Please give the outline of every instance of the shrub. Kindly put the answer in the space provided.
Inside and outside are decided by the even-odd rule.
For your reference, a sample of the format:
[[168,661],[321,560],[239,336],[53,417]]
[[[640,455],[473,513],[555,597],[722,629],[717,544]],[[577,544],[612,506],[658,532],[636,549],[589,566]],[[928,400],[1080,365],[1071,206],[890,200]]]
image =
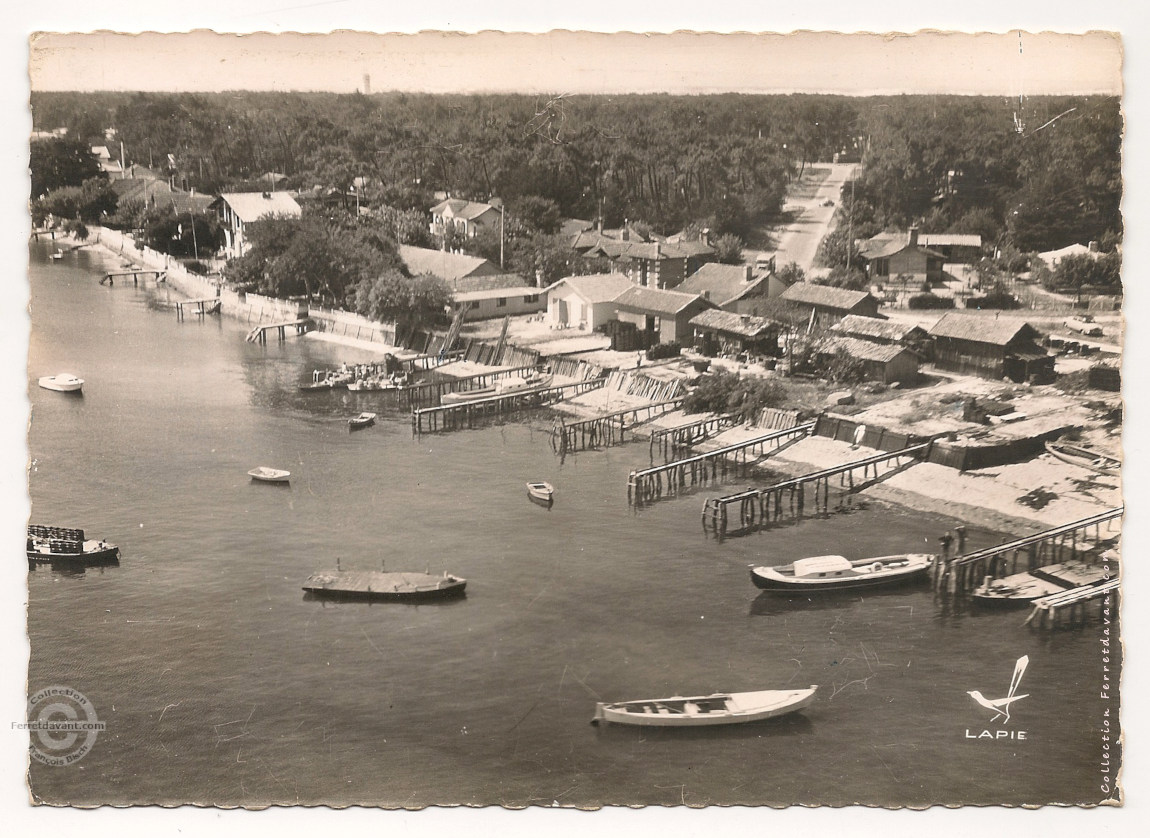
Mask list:
[[956,307],[953,298],[939,297],[929,293],[925,293],[911,297],[908,302],[908,308],[913,309],[950,309]]
[[657,360],[679,356],[681,353],[681,344],[678,342],[669,342],[657,344],[649,348],[646,353],[647,360]]
[[685,413],[713,412],[718,413],[729,413],[745,418],[757,416],[763,408],[781,406],[785,397],[784,388],[778,380],[763,378],[743,378],[738,374],[720,370],[702,376],[697,386],[686,397],[683,407]]
[[1010,293],[994,293],[979,297],[970,297],[964,302],[967,309],[995,309],[1002,310],[1019,308],[1022,304]]

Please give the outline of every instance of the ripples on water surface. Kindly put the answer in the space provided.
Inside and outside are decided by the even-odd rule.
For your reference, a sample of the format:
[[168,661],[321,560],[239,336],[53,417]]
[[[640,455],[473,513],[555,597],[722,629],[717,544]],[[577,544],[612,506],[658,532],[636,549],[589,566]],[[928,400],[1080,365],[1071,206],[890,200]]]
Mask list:
[[[846,596],[817,605],[758,593],[746,567],[837,551],[856,556],[934,549],[939,533],[958,522],[868,502],[852,512],[719,542],[703,533],[698,515],[707,490],[633,511],[626,501],[626,474],[650,463],[644,443],[556,460],[542,421],[412,439],[409,418],[377,394],[299,393],[311,368],[373,356],[313,340],[247,345],[242,324],[221,318],[177,320],[162,290],[99,286],[98,276],[118,263],[84,251],[48,264],[43,247],[33,246],[30,371],[33,521],[78,526],[121,545],[122,565],[70,575],[39,567],[29,574],[30,688],[67,683],[89,696],[108,725],[90,754],[68,769],[32,764],[32,790],[47,802],[373,803],[400,807],[444,803],[562,804],[1033,803],[1098,800],[1101,725],[1099,630],[1036,632],[1022,626],[1025,613],[947,613],[926,588]],[[802,716],[702,732],[589,726],[596,699],[612,700],[820,684],[818,700]],[[303,596],[301,581],[338,560],[344,568],[451,571],[469,579],[466,599],[441,605],[329,604]],[[1017,745],[964,740],[988,721],[965,691],[1006,689],[1015,658],[1031,660],[1013,722],[1029,737]],[[80,399],[38,389],[36,377],[73,371],[88,381]],[[291,487],[252,484],[245,472],[258,464],[292,470]],[[550,511],[528,502],[524,482],[553,481],[558,493]],[[345,420],[363,409],[381,413],[376,427],[350,435]],[[971,545],[990,545],[998,535],[972,529]]]

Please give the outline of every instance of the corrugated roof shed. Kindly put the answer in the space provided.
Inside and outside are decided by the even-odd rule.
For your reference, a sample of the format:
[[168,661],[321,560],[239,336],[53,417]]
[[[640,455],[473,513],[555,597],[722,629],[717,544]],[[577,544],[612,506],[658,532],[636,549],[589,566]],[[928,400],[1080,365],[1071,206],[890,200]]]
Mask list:
[[480,257],[406,245],[399,245],[398,253],[412,275],[430,274],[451,283],[474,274],[487,275],[499,274],[499,270],[494,264]]
[[856,291],[812,284],[807,282],[799,282],[788,288],[780,295],[780,299],[807,305],[814,305],[849,310],[870,296],[867,291]]
[[634,284],[626,275],[615,273],[579,276],[570,276],[557,281],[546,289],[549,292],[564,284],[570,287],[580,296],[588,302],[595,303],[612,301]]
[[634,285],[621,293],[614,301],[620,309],[640,313],[654,313],[673,316],[681,312],[696,301],[706,306],[714,305],[698,295]]
[[[468,276],[459,278],[449,283],[457,293],[485,292],[492,289],[504,289],[535,288],[527,280],[518,274],[508,273],[501,274]],[[539,294],[543,289],[535,289]]]
[[291,195],[285,192],[246,192],[244,193],[221,193],[220,198],[230,206],[233,212],[242,222],[247,223],[269,216],[300,217],[302,211],[299,205]]
[[1005,346],[1018,338],[1029,339],[1040,337],[1040,333],[1028,323],[1018,319],[996,316],[992,319],[988,315],[947,313],[930,328],[929,334],[934,337],[942,337]]
[[693,326],[704,329],[710,329],[749,338],[754,338],[769,334],[777,329],[777,325],[772,321],[765,318],[739,314],[718,309],[711,309],[698,313],[688,321]]
[[848,315],[831,328],[843,334],[880,339],[896,342],[917,338],[923,338],[927,337],[927,332],[918,325],[857,315]]

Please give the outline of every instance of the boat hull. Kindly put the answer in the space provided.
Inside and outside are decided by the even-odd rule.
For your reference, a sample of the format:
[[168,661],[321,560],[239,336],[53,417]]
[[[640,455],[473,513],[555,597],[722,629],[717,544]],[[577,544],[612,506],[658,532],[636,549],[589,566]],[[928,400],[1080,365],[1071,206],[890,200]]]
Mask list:
[[59,376],[49,376],[38,378],[38,386],[44,389],[60,392],[69,393],[78,393],[82,391],[84,381],[74,376],[66,375]]
[[545,505],[549,505],[553,502],[554,496],[554,490],[552,486],[546,483],[534,484],[528,483],[527,490],[529,499],[537,503]]
[[290,472],[271,469],[257,468],[248,472],[248,475],[254,480],[258,482],[271,483],[288,483],[290,479]]
[[425,574],[342,571],[334,571],[315,574],[307,580],[302,587],[305,592],[328,599],[386,601],[422,601],[455,598],[464,595],[467,580],[451,575],[436,577]]
[[[773,567],[751,567],[750,574],[754,585],[760,589],[775,592],[813,593],[898,586],[924,580],[931,567],[930,557],[924,554],[908,565],[855,575],[820,578],[804,578],[788,577],[780,573],[780,569]],[[893,557],[884,557],[856,563],[864,566],[882,562]]]
[[1045,446],[1048,453],[1061,461],[1097,472],[1111,476],[1119,476],[1121,472],[1121,466],[1120,462],[1105,455],[1075,446],[1070,446],[1046,441]]
[[[800,711],[813,703],[818,686],[812,685],[809,689],[723,694],[615,703],[598,703],[592,722],[596,724],[605,722],[647,727],[706,727],[754,722],[779,717]],[[734,699],[734,709],[712,709],[707,711],[700,708],[721,703],[729,704]]]
[[97,546],[97,542],[90,548],[86,545],[81,552],[54,552],[47,548],[40,548],[28,549],[26,553],[29,562],[42,563],[83,564],[109,564],[118,562],[120,555],[118,547],[108,544]]
[[369,427],[375,423],[376,418],[376,414],[365,414],[348,420],[349,429],[353,431]]

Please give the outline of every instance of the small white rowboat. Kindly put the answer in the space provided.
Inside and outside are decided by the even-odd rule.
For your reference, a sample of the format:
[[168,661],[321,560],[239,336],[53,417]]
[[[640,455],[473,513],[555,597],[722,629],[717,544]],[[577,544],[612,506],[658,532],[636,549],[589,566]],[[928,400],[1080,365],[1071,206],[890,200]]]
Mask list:
[[608,722],[646,726],[673,727],[707,726],[751,722],[785,715],[805,708],[814,701],[817,685],[812,685],[809,689],[759,691],[738,693],[718,693],[713,695],[643,700],[614,703],[598,703],[591,723]]
[[263,482],[278,483],[285,483],[289,481],[290,476],[290,472],[285,470],[281,470],[265,467],[258,467],[248,472],[249,476],[255,480]]

